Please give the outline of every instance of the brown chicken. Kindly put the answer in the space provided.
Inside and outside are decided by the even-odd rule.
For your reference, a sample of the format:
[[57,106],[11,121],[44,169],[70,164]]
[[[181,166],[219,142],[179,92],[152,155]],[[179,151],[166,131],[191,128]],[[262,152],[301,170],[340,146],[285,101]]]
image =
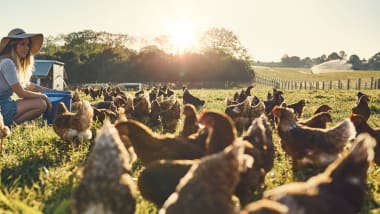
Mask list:
[[76,140],[80,142],[91,139],[92,135],[90,128],[91,128],[91,124],[93,120],[93,109],[88,101],[84,100],[78,102],[78,111],[75,113],[69,112],[63,102],[60,102],[57,110],[57,114],[53,124],[53,128],[56,133],[61,139],[65,141],[72,142]]
[[376,146],[374,150],[375,152],[374,162],[379,165],[380,165],[380,128],[375,128],[375,129],[369,126],[365,119],[362,116],[353,114],[353,115],[350,116],[350,118],[354,125],[358,134],[365,133],[367,133],[373,137],[376,141]]
[[[242,173],[238,188],[236,188],[235,193],[239,198],[240,202],[244,204],[252,200],[253,192],[259,188],[263,183],[265,175],[273,166],[274,154],[274,149],[272,139],[272,130],[264,115],[254,120],[247,134],[244,138],[245,152],[254,158],[255,162],[253,167]],[[143,197],[161,207],[163,202],[168,198],[171,193],[175,191],[175,188],[179,181],[197,160],[185,161],[174,161],[156,161],[150,164],[146,168],[140,175],[139,179],[139,188]],[[236,131],[230,118],[225,115],[225,114],[213,111],[203,111],[200,121],[209,131],[209,137],[207,140],[207,144],[215,145],[209,153],[211,154],[222,151],[226,147],[232,144],[236,139]],[[223,142],[216,142],[220,140]]]
[[80,89],[76,88],[72,97],[72,102],[76,102],[80,101],[80,97],[79,90]]
[[11,133],[9,128],[4,123],[3,116],[1,112],[0,110],[0,152],[2,152],[3,146],[3,142],[2,144],[3,138],[5,138],[11,134],[9,133]]
[[244,101],[235,105],[230,105],[226,107],[225,112],[227,115],[231,117],[239,134],[241,134],[243,131],[247,129],[251,121],[250,119],[251,101],[250,99],[245,99]]
[[187,87],[183,87],[183,104],[188,104],[186,103],[192,104],[197,108],[198,108],[202,107],[205,103],[205,100],[202,100],[197,97],[193,96],[189,91]]
[[159,102],[155,99],[156,100],[151,101],[151,111],[149,115],[149,126],[151,127],[155,127],[157,126],[161,127],[162,123],[161,118],[161,111]]
[[147,124],[149,120],[149,116],[151,111],[151,104],[149,100],[149,95],[145,93],[144,93],[137,96],[133,99],[134,110],[132,114],[132,117],[145,124]]
[[244,154],[244,146],[235,144],[227,147],[224,151],[202,158],[200,162],[194,164],[182,179],[176,188],[176,192],[169,197],[159,212],[161,214],[176,214],[180,213],[184,214],[191,213],[236,213],[236,206],[232,199],[232,196],[239,181],[240,173],[252,165],[254,159]]
[[131,176],[131,159],[119,137],[116,129],[111,124],[106,124],[99,132],[95,140],[95,144],[86,162],[82,179],[74,195],[72,206],[72,213],[76,214],[83,213],[125,213],[134,214],[136,207],[136,194],[137,196],[136,186]]
[[94,114],[93,115],[93,121],[96,121],[102,124],[107,117],[111,122],[115,122],[115,121],[118,117],[117,113],[109,109],[99,109],[95,107],[93,107]]
[[[129,139],[138,157],[141,161],[143,165],[147,165],[154,160],[167,159],[171,160],[176,159],[196,159],[202,157],[205,153],[204,149],[200,145],[191,142],[198,141],[195,139],[190,139],[181,137],[177,137],[168,135],[160,135],[156,134],[148,127],[141,122],[130,119],[130,120],[118,123],[114,126],[118,129],[121,139]],[[126,144],[126,148],[130,146]]]
[[352,108],[352,113],[355,114],[361,115],[365,120],[366,122],[370,116],[370,109],[368,105],[368,103],[369,99],[367,95],[363,94],[365,95],[360,96],[359,100],[357,102],[356,106]]
[[354,138],[356,134],[355,127],[348,118],[336,126],[330,129],[322,129],[312,128],[298,124],[294,116],[294,114],[287,109],[282,107],[276,107],[273,111],[273,115],[279,119],[279,122],[277,127],[278,133],[281,139],[281,146],[287,154],[291,156],[294,170],[310,165],[319,168],[323,168],[325,167],[335,160],[343,149],[347,141]]
[[367,185],[367,171],[373,156],[373,148],[375,145],[374,139],[367,134],[358,137],[354,146],[350,152],[345,158],[337,160],[332,164],[322,173],[309,179],[305,182],[292,183],[281,186],[264,193],[264,201],[253,202],[246,207],[240,214],[286,213],[299,213],[318,214],[322,213],[329,214],[341,213],[350,214],[355,214],[360,213],[366,193]]
[[332,121],[332,119],[330,113],[326,112],[320,112],[307,119],[302,121],[298,121],[299,124],[314,128],[319,128],[324,129],[327,127],[327,123],[331,123]]
[[263,114],[258,118],[254,119],[246,134],[242,139],[250,143],[253,147],[246,146],[245,153],[254,158],[254,163],[253,167],[248,169],[244,172],[241,175],[240,181],[235,191],[236,196],[240,199],[240,203],[244,205],[254,200],[254,192],[258,190],[261,191],[261,186],[264,182],[266,174],[271,170],[273,166],[275,153],[273,141],[272,136],[272,130],[271,126],[268,121],[266,116]]
[[169,99],[164,100],[159,103],[160,109],[160,113],[163,130],[163,133],[174,133],[176,130],[181,114],[180,104],[178,100],[175,98],[175,94],[171,96],[167,98]]
[[158,207],[162,207],[162,206],[169,196],[173,193],[181,178],[186,174],[193,164],[200,161],[196,159],[194,160],[160,160],[151,162],[139,175],[138,180],[138,188],[142,196],[147,200],[153,203]]
[[231,118],[227,115],[223,113],[216,111],[210,110],[206,110],[201,113],[199,119],[199,123],[205,127],[208,131],[209,135],[206,141],[206,153],[211,154],[222,151],[228,146],[232,144],[237,137],[237,132],[233,122]]
[[287,106],[285,107],[294,109],[294,113],[296,117],[297,118],[301,118],[305,107],[306,105],[306,100],[304,99],[300,100],[299,102],[287,105]]
[[100,101],[102,102],[98,102],[92,105],[93,106],[99,109],[108,109],[115,112],[117,111],[117,107],[114,103],[113,101]]
[[190,135],[195,133],[198,132],[199,129],[198,118],[195,107],[191,104],[185,104],[183,112],[184,117],[184,124],[182,130],[181,132],[180,130],[180,135],[186,137],[190,136]]
[[319,113],[322,112],[329,112],[332,108],[328,105],[324,104],[320,106],[317,108],[317,109],[314,113],[314,115]]

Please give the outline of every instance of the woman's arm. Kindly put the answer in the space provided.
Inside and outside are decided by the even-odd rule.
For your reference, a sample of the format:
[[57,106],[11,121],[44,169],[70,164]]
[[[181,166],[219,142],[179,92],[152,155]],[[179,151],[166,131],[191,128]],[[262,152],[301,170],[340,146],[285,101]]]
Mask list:
[[51,89],[42,86],[38,86],[37,84],[30,82],[28,86],[26,86],[26,89],[34,92],[41,92],[45,90],[49,90]]
[[52,107],[52,105],[50,101],[47,96],[47,95],[27,90],[24,90],[20,83],[16,83],[12,85],[11,86],[11,87],[18,97],[26,99],[31,98],[39,98],[44,99],[47,104],[49,112],[50,111]]

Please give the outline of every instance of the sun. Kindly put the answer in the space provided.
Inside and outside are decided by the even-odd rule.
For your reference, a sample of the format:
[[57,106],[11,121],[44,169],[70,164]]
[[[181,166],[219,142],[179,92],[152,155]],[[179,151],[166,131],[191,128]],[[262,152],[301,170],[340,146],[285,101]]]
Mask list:
[[185,20],[180,20],[175,23],[172,24],[169,28],[169,34],[171,37],[173,41],[174,45],[177,50],[175,50],[178,54],[182,54],[184,51],[189,49],[193,46],[195,41],[192,24],[189,21]]

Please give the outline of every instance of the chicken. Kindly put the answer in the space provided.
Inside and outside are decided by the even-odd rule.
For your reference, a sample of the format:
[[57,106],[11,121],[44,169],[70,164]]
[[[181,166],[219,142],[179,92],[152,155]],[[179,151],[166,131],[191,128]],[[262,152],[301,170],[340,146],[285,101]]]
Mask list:
[[53,128],[56,133],[62,140],[70,142],[77,140],[80,142],[91,139],[92,137],[92,133],[90,129],[91,128],[91,124],[93,120],[93,109],[88,101],[84,100],[78,102],[79,106],[78,111],[75,113],[69,112],[63,102],[60,102],[58,107],[56,116],[53,124]]
[[242,139],[249,142],[253,147],[245,146],[245,153],[252,157],[255,161],[253,167],[248,169],[244,172],[241,175],[240,181],[235,191],[236,196],[240,199],[240,203],[244,205],[254,200],[254,192],[258,190],[261,191],[260,187],[264,182],[266,174],[271,170],[273,166],[275,153],[273,141],[272,136],[272,130],[271,126],[268,121],[266,116],[263,114],[258,118],[254,119],[246,134]]
[[302,121],[298,121],[299,124],[314,128],[319,128],[324,129],[328,126],[326,125],[328,122],[332,122],[332,119],[330,113],[326,112],[320,112],[307,119]]
[[158,207],[162,207],[162,206],[169,196],[173,193],[181,178],[186,174],[193,164],[200,160],[161,160],[155,161],[151,163],[139,174],[138,181],[138,188],[142,196],[147,200],[153,203]]
[[231,118],[227,115],[223,113],[216,111],[210,110],[206,110],[201,113],[199,120],[199,124],[203,125],[208,131],[209,135],[206,141],[206,154],[212,154],[224,150],[227,146],[231,145],[233,141],[237,138],[237,132],[233,122]]
[[[244,204],[252,200],[253,192],[259,188],[263,183],[265,175],[273,167],[274,153],[274,148],[272,140],[272,130],[264,115],[259,118],[255,119],[249,129],[248,134],[241,139],[236,139],[236,131],[230,118],[222,113],[214,111],[203,111],[199,122],[209,130],[209,137],[206,144],[215,145],[208,150],[209,154],[213,154],[221,151],[234,142],[244,140],[245,153],[254,158],[255,162],[253,167],[242,173],[238,188],[236,188],[235,193]],[[139,181],[139,189],[144,198],[154,203],[159,207],[168,198],[171,193],[175,191],[175,188],[179,181],[197,160],[185,161],[173,160],[175,161],[164,160],[153,162],[147,166],[145,170],[140,174]]]
[[162,125],[160,114],[161,114],[161,111],[159,102],[155,99],[156,100],[151,101],[151,111],[149,115],[150,119],[149,120],[149,124],[151,127],[160,126]]
[[183,104],[187,104],[188,103],[193,105],[197,108],[198,108],[202,107],[205,103],[205,100],[202,100],[192,95],[189,91],[187,87],[183,87]]
[[244,131],[242,130],[246,130],[251,122],[250,117],[251,103],[251,99],[248,98],[241,102],[235,105],[230,105],[226,107],[225,112],[227,115],[231,117],[239,134],[239,135]]
[[245,89],[246,90],[242,89],[236,101],[239,103],[243,102],[248,96],[251,96],[251,90],[253,87],[254,86],[250,85]]
[[82,179],[77,189],[74,194],[74,199],[72,205],[72,213],[116,213],[127,213],[134,214],[136,209],[136,185],[132,179],[131,174],[131,159],[126,149],[121,141],[115,128],[109,124],[105,124],[99,132],[95,140],[95,144],[86,162]]
[[257,118],[258,117],[263,113],[265,112],[265,106],[263,102],[260,102],[256,96],[252,97],[253,96],[248,96],[244,101],[238,104],[234,105],[230,105],[226,107],[225,112],[225,113],[233,119],[239,135],[241,135],[244,130],[247,130],[251,123],[253,119]]
[[328,105],[326,104],[324,104],[319,107],[317,109],[314,113],[314,115],[319,113],[322,112],[329,112],[329,110],[333,109]]
[[89,91],[90,96],[94,102],[95,99],[96,101],[96,99],[99,95],[99,90],[97,89],[91,88],[90,86]]
[[80,101],[80,97],[79,90],[80,89],[76,88],[73,95],[72,100],[72,102],[76,102]]
[[350,118],[354,125],[358,134],[364,133],[368,133],[371,136],[376,140],[376,146],[374,150],[375,152],[374,162],[379,165],[380,165],[380,128],[375,128],[370,127],[363,117],[360,115],[356,115],[354,114],[350,116]]
[[306,100],[304,99],[300,100],[299,102],[287,105],[287,106],[285,107],[294,109],[294,111],[296,118],[301,118],[305,107],[306,105]]
[[9,128],[4,123],[3,116],[0,110],[0,152],[1,154],[3,147],[3,143],[2,145],[3,138],[5,138],[9,136],[10,134],[11,133]]
[[182,131],[180,133],[181,136],[187,137],[194,133],[198,132],[199,129],[198,118],[195,107],[191,104],[186,104],[184,107],[183,113],[185,118],[184,119],[184,123]]
[[149,95],[145,93],[144,93],[137,96],[133,99],[134,109],[133,114],[132,112],[132,117],[144,123],[145,124],[147,124],[149,120],[149,115],[151,111],[151,104],[149,100]]
[[278,133],[281,139],[281,145],[284,150],[292,159],[293,169],[296,170],[305,166],[310,165],[319,168],[323,168],[325,167],[335,160],[343,149],[347,141],[354,138],[356,134],[355,127],[348,118],[336,126],[330,129],[322,129],[312,128],[298,124],[294,116],[294,114],[287,109],[282,107],[276,107],[273,111],[273,115],[279,119],[279,122],[277,127]]
[[169,197],[160,210],[158,214],[183,213],[236,213],[236,206],[232,199],[232,196],[236,186],[239,182],[240,172],[241,172],[252,166],[253,160],[252,158],[244,154],[244,146],[236,144],[227,147],[224,151],[202,158],[200,162],[193,165],[187,173],[181,180],[176,188],[176,192]]
[[355,114],[362,115],[366,122],[370,116],[370,109],[368,105],[368,103],[369,99],[367,95],[363,94],[365,95],[360,96],[359,100],[357,102],[356,107],[355,105],[352,109],[352,113]]
[[[197,139],[190,139],[181,137],[177,137],[168,135],[158,135],[153,133],[151,129],[142,123],[131,119],[127,121],[120,122],[115,125],[119,132],[121,139],[129,139],[138,157],[145,166],[154,160],[165,159],[173,160],[174,159],[195,159],[199,158],[203,156],[205,152],[203,148],[199,144],[193,143]],[[130,147],[127,144],[126,147]]]
[[174,133],[175,131],[181,115],[180,109],[180,105],[179,101],[175,98],[175,95],[172,95],[165,100],[160,102],[159,104],[160,108],[160,112],[161,120],[163,128],[163,133]]
[[114,103],[113,101],[101,101],[103,102],[99,102],[92,105],[93,106],[99,109],[108,109],[115,112],[117,111],[117,107]]
[[283,93],[282,91],[278,91],[274,89],[273,88],[274,93],[273,94],[273,98],[269,100],[265,101],[264,100],[265,108],[265,113],[267,114],[271,114],[274,107],[277,106],[281,106],[281,105],[284,101]]
[[366,193],[367,185],[367,172],[370,163],[373,158],[373,148],[375,145],[374,139],[365,134],[358,137],[353,148],[343,159],[338,159],[332,164],[322,173],[309,179],[305,182],[287,184],[268,191],[264,193],[264,199],[250,204],[240,213],[250,214],[273,213],[300,213],[317,214],[321,213],[330,214],[336,213],[355,214],[360,213]]
[[103,123],[106,118],[109,118],[110,121],[113,122],[117,119],[118,115],[113,111],[109,109],[99,109],[95,107],[93,107],[93,121],[97,121],[101,123]]

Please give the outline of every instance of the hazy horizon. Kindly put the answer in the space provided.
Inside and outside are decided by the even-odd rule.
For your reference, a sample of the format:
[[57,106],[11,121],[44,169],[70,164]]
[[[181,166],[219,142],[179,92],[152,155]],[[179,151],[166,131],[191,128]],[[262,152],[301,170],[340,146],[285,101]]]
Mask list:
[[134,1],[112,0],[85,0],[77,1],[73,0],[61,1],[54,0],[18,1],[4,0],[2,17],[3,23],[0,27],[1,36],[5,36],[12,28],[19,27],[23,28],[28,32],[41,33],[55,36],[61,33],[65,34],[84,30],[105,31],[111,33],[121,33],[135,36],[150,37],[168,33],[177,34],[182,43],[188,43],[203,32],[213,27],[222,27],[232,31],[237,35],[243,45],[249,52],[255,61],[279,61],[284,54],[291,56],[308,57],[312,58],[333,52],[345,51],[347,55],[356,54],[360,57],[368,59],[380,51],[380,15],[377,11],[380,7],[380,1],[374,0],[337,0],[333,1],[321,0],[226,0],[222,1],[212,0],[146,0]]

